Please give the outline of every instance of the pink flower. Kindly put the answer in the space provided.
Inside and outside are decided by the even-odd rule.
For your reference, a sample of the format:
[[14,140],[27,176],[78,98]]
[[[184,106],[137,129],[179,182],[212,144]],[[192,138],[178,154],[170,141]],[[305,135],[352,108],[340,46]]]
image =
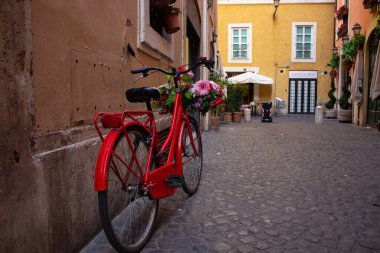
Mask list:
[[197,93],[202,96],[208,94],[210,89],[210,82],[207,80],[200,80],[195,83],[195,88]]

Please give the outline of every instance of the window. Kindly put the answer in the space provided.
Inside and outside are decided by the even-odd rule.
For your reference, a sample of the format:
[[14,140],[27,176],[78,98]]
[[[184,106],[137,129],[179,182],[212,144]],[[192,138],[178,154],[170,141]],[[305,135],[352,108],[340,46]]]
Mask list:
[[316,23],[293,23],[292,42],[292,62],[316,62]]
[[311,57],[311,27],[309,26],[297,26],[296,31],[297,31],[296,40],[296,58],[301,59],[301,58],[310,59]]
[[251,50],[252,52],[252,24],[229,24],[229,28],[228,32],[229,38],[228,63],[252,63]]
[[233,59],[242,59],[246,60],[247,58],[247,28],[234,28],[233,30],[232,28],[233,36]]
[[164,33],[163,36],[157,31],[157,27],[155,25],[151,26],[150,21],[151,16],[150,9],[150,0],[143,0],[138,2],[139,13],[138,18],[139,23],[138,28],[138,48],[148,54],[155,58],[159,59],[162,57],[166,57],[172,61],[174,60],[174,50],[173,43],[174,38],[167,38]]

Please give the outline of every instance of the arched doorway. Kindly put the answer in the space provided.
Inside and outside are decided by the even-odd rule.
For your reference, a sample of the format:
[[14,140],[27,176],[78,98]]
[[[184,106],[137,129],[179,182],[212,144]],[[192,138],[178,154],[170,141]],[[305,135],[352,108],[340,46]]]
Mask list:
[[368,40],[369,56],[369,68],[368,97],[367,118],[367,124],[374,125],[376,125],[379,119],[380,107],[380,102],[378,99],[373,101],[372,100],[370,96],[371,84],[372,79],[374,71],[375,64],[377,51],[378,50],[379,40],[378,35],[377,37],[373,31]]

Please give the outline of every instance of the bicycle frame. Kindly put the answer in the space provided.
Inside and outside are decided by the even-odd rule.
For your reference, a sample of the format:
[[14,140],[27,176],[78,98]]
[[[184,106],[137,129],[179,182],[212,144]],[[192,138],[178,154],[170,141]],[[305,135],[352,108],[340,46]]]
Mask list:
[[[111,161],[108,154],[112,153],[116,155],[112,149],[119,135],[123,132],[128,141],[129,147],[133,150],[131,141],[129,140],[126,128],[131,125],[136,125],[145,131],[150,137],[150,141],[148,157],[148,162],[144,170],[139,165],[135,153],[133,153],[133,158],[131,164],[122,163],[128,168],[135,162],[139,170],[140,175],[143,175],[143,171],[147,172],[144,178],[140,177],[143,184],[143,188],[147,191],[152,199],[160,199],[172,195],[176,192],[176,188],[170,187],[164,181],[171,175],[183,175],[182,160],[181,156],[182,150],[182,139],[183,131],[188,131],[192,146],[196,155],[198,154],[192,136],[192,134],[189,117],[183,112],[181,93],[177,88],[170,132],[161,147],[157,147],[159,143],[154,116],[152,111],[135,111],[127,110],[122,113],[99,113],[95,115],[94,120],[95,127],[103,143],[100,150],[96,166],[95,177],[95,191],[103,191],[107,189],[107,184],[108,166]],[[151,172],[148,168],[152,167],[153,156],[159,154],[169,149],[168,155],[165,163]],[[98,125],[99,117],[104,126],[113,128],[104,139]],[[140,122],[136,117],[145,115],[148,117],[144,122]],[[174,75],[175,86],[178,87],[176,77]],[[135,173],[128,169],[130,173]],[[126,180],[119,177],[120,180]],[[186,130],[184,126],[187,126]]]

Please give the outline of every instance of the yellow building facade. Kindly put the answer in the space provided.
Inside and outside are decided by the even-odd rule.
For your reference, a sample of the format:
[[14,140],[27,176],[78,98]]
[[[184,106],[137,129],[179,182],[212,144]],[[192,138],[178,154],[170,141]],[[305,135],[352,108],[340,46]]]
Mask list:
[[[330,81],[327,64],[330,58],[334,42],[332,36],[334,32],[334,23],[331,17],[334,12],[334,0],[306,0],[302,1],[286,0],[281,0],[279,6],[276,11],[272,0],[218,0],[218,43],[224,71],[228,77],[249,71],[272,78],[274,85],[266,85],[254,84],[250,91],[254,93],[249,95],[245,103],[253,101],[258,102],[268,101],[273,102],[276,113],[285,114],[314,113],[316,104],[327,102]],[[285,103],[275,103],[276,98]]]

